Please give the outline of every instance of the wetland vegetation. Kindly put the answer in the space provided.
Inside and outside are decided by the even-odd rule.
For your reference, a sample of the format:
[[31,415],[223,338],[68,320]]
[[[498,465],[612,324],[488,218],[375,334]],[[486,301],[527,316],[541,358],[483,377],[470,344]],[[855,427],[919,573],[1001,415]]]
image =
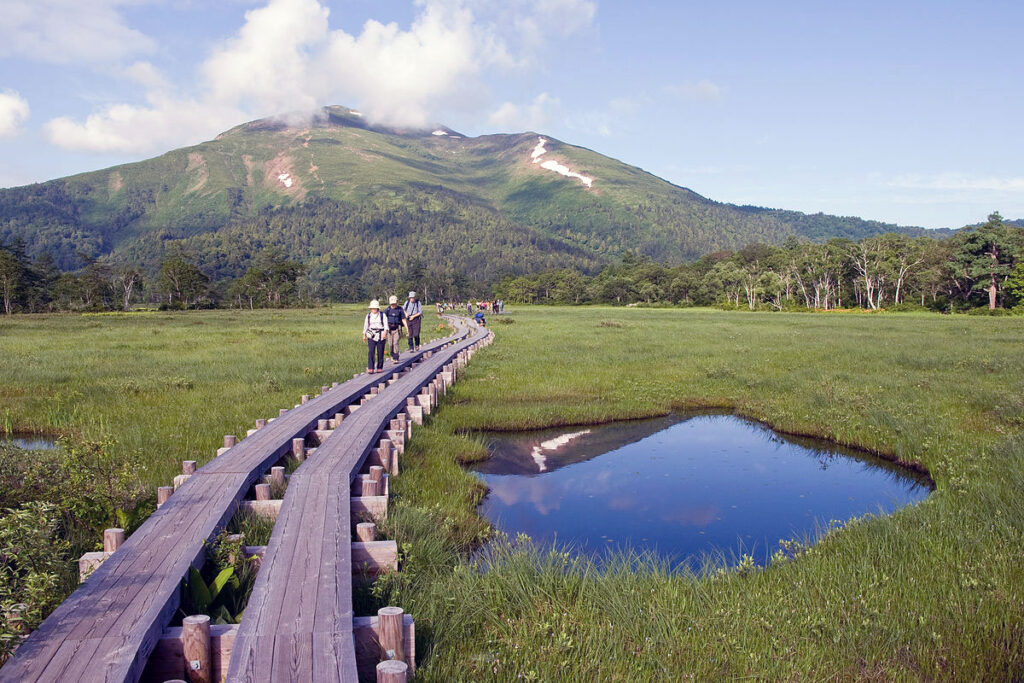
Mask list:
[[[402,549],[402,572],[377,581],[371,600],[400,605],[416,618],[422,680],[496,679],[660,680],[732,678],[813,679],[823,678],[1015,680],[1024,675],[1024,501],[1024,363],[1022,318],[846,315],[734,314],[710,310],[526,307],[493,321],[498,341],[475,356],[465,375],[408,446],[385,531]],[[599,566],[584,558],[541,548],[526,538],[498,538],[475,510],[486,489],[464,466],[487,456],[486,443],[474,432],[598,424],[703,408],[732,411],[787,433],[821,437],[927,470],[937,487],[926,500],[886,517],[863,517],[835,527],[813,548],[790,538],[763,569],[748,561],[731,568],[707,567],[701,576],[673,570],[653,556],[617,556]],[[0,407],[8,431],[62,433],[84,462],[121,462],[128,509],[146,511],[155,485],[167,483],[185,459],[208,462],[225,433],[239,433],[305,394],[362,369],[357,307],[306,310],[93,316],[20,316],[0,321],[0,354],[5,358]],[[80,497],[80,518],[100,530],[123,503],[82,496],[82,486],[48,492],[21,487],[5,506],[24,506],[52,494],[43,540],[62,537],[62,507]],[[62,459],[11,457],[20,467],[4,476],[29,481],[35,467],[68,467]],[[38,510],[25,508],[4,515],[4,539],[12,538]],[[6,601],[28,579],[5,569]],[[48,568],[66,566],[80,547],[47,556]]]

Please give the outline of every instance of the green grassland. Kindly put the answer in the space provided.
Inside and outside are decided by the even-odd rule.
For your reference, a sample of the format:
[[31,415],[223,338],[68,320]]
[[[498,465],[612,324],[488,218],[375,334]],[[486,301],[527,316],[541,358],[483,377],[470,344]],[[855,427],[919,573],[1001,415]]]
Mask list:
[[[389,525],[406,553],[405,573],[380,590],[382,601],[397,602],[416,615],[421,644],[429,654],[421,671],[426,680],[525,679],[554,680],[715,680],[750,677],[775,680],[918,679],[1018,680],[1024,672],[1024,502],[1024,359],[1021,321],[885,315],[741,315],[712,311],[534,308],[511,314],[512,324],[493,324],[498,341],[477,355],[428,428],[418,433],[393,490],[399,499]],[[705,578],[668,573],[650,558],[623,558],[607,572],[563,554],[540,552],[521,539],[495,541],[492,562],[455,559],[489,532],[471,510],[484,492],[476,479],[454,463],[484,456],[481,440],[459,435],[485,429],[517,429],[644,417],[694,407],[727,408],[793,433],[823,436],[928,468],[938,488],[925,502],[885,518],[865,518],[835,530],[819,545],[778,558],[764,571],[748,566]]]
[[[0,423],[17,432],[50,432],[78,439],[114,439],[114,453],[143,464],[138,476],[150,489],[167,484],[180,470],[180,460],[194,459],[201,465],[213,458],[226,433],[243,437],[257,418],[276,417],[280,408],[292,408],[303,394],[319,394],[320,388],[365,370],[365,345],[361,340],[363,307],[354,305],[304,310],[110,314],[99,315],[21,316],[0,320],[0,353],[4,368],[0,383]],[[425,337],[436,337],[438,333],[430,324],[424,326]]]
[[[741,314],[706,310],[536,307],[491,320],[497,342],[479,352],[424,429],[416,429],[395,483],[387,533],[401,543],[402,573],[382,579],[360,605],[397,603],[416,617],[421,680],[712,680],[747,678],[794,680],[1019,680],[1024,674],[1024,350],[1024,321],[1018,319],[856,314]],[[487,455],[477,430],[527,428],[645,417],[698,406],[733,410],[788,432],[822,436],[927,468],[938,488],[926,501],[885,518],[864,518],[835,529],[820,544],[778,557],[764,570],[748,565],[702,577],[669,573],[651,558],[623,557],[604,571],[562,552],[541,553],[525,539],[495,539],[473,508],[486,491],[461,464]],[[311,310],[86,316],[22,317],[0,321],[0,415],[15,428],[113,436],[119,449],[144,457],[146,485],[165,484],[185,459],[209,460],[224,433],[237,433],[324,385],[363,369],[358,307]],[[490,553],[469,554],[487,539]]]

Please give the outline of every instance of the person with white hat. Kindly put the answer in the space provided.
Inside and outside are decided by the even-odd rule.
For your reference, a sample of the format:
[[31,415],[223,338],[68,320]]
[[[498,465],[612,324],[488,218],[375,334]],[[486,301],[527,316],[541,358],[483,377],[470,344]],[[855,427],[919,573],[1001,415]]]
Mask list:
[[418,300],[416,291],[410,291],[406,302],[403,307],[407,321],[408,337],[410,350],[419,350],[420,346],[420,334],[422,319],[422,305]]
[[388,326],[387,335],[387,347],[393,363],[398,363],[400,351],[399,348],[402,328],[404,327],[408,337],[409,329],[404,309],[399,305],[397,296],[391,295],[389,298],[389,306],[384,310],[384,314],[387,319]]
[[384,351],[387,326],[386,316],[380,310],[379,300],[373,299],[369,305],[369,311],[364,321],[363,338],[368,344],[368,354],[367,373],[373,374],[382,372],[384,360]]

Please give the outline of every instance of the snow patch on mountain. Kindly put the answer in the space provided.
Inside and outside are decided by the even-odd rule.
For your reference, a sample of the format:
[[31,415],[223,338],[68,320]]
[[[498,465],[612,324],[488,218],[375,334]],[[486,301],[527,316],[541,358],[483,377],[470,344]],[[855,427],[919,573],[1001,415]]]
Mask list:
[[441,130],[436,130],[432,132],[432,135],[437,136],[444,136],[448,135],[445,131]]
[[578,179],[584,185],[589,188],[592,188],[594,179],[573,171],[568,167],[554,160],[543,160],[542,158],[547,152],[544,144],[548,141],[541,137],[531,153],[531,157],[532,163],[537,164],[539,163],[541,168],[555,172],[566,177]]
[[286,188],[290,188],[293,183],[290,173],[282,173],[277,176],[277,178]]

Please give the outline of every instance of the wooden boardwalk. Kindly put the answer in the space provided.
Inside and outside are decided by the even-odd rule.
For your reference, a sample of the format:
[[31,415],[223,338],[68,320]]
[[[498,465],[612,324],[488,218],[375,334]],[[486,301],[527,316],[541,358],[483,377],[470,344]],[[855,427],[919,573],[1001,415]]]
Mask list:
[[350,488],[393,417],[457,355],[482,341],[489,332],[471,331],[459,322],[455,337],[425,345],[419,354],[406,353],[399,364],[378,375],[358,375],[273,420],[191,475],[162,506],[20,645],[14,657],[0,669],[0,681],[137,681],[180,604],[180,583],[191,565],[200,566],[204,560],[204,544],[226,525],[248,493],[274,463],[292,450],[292,439],[316,431],[319,422],[356,405],[385,380],[394,381],[343,420],[312,456],[292,474],[242,625],[238,627],[228,675],[231,680],[357,681],[352,612],[352,529]]

